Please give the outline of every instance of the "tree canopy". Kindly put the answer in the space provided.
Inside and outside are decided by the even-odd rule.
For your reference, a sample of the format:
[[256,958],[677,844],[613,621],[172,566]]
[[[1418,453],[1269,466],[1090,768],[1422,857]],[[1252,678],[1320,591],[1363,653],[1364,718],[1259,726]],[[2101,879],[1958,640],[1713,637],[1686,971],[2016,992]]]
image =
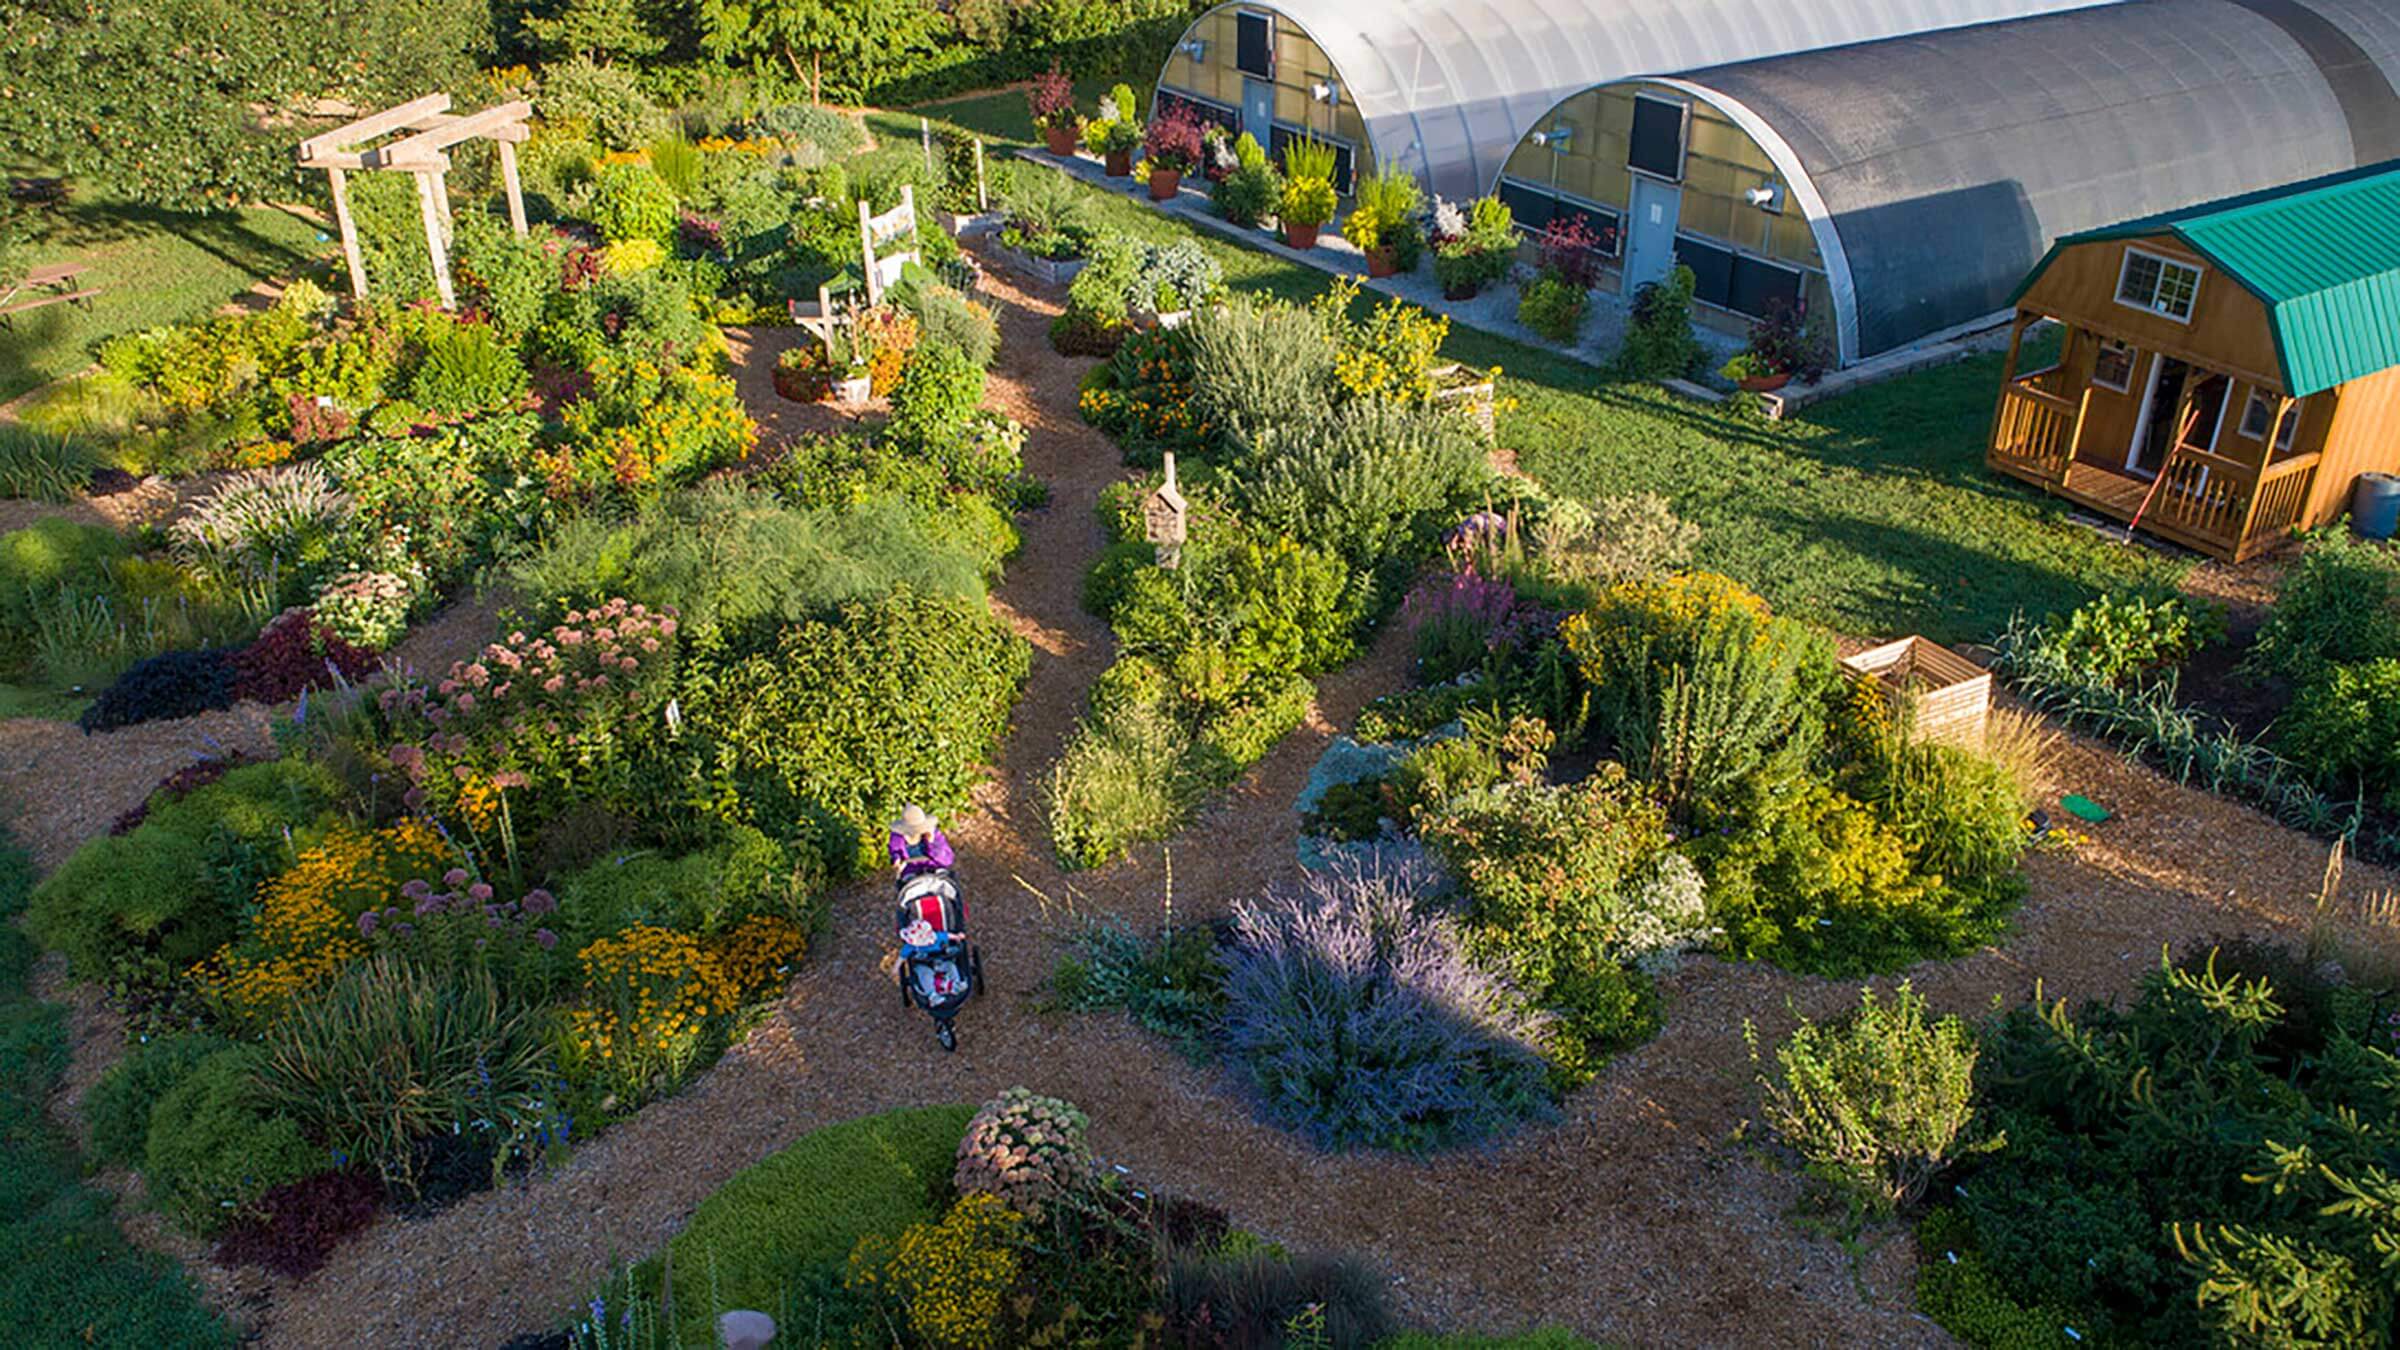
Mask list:
[[483,0],[0,0],[0,143],[43,167],[104,182],[134,199],[182,208],[221,207],[277,197],[293,186],[292,149],[309,117],[330,99],[370,108],[435,91],[463,91],[491,40],[490,6]]

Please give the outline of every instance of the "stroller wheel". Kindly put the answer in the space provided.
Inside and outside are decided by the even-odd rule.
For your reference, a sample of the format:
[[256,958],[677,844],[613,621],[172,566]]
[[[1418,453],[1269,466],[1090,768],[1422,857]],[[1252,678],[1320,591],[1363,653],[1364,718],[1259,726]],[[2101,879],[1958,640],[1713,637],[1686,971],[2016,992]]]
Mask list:
[[945,1051],[955,1052],[957,1042],[954,1027],[948,1022],[937,1023],[937,1036]]
[[908,977],[906,967],[902,966],[899,980],[896,985],[901,1006],[905,1009],[911,1007],[912,1003],[907,984]]
[[985,991],[985,983],[980,948],[976,947],[971,954],[969,963],[970,975],[970,988],[972,995],[980,997]]

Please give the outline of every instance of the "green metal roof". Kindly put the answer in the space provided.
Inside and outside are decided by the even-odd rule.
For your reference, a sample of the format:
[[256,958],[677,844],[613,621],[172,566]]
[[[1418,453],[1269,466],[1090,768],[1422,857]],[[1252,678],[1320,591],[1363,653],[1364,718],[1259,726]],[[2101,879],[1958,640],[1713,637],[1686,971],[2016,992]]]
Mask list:
[[2021,298],[2061,249],[2075,244],[2171,233],[2261,300],[2268,314],[2286,393],[2301,398],[2400,364],[2400,161],[2391,161],[2276,188],[2153,215],[2061,237],[2011,298]]

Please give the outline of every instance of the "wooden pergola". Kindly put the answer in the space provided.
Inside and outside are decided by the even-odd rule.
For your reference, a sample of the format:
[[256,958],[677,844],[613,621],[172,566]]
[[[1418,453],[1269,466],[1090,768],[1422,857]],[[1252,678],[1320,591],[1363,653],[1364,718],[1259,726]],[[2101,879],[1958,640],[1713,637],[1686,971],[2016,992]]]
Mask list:
[[[450,147],[478,138],[495,142],[512,228],[521,237],[527,228],[514,147],[529,136],[530,104],[519,99],[466,115],[451,114],[451,96],[436,93],[363,117],[302,141],[298,150],[299,166],[327,171],[335,215],[354,297],[363,301],[368,285],[347,195],[346,178],[348,172],[378,170],[410,173],[414,177],[438,294],[445,309],[456,305],[448,258],[452,221],[446,185]],[[384,145],[369,147],[368,143],[401,133],[409,133]]]

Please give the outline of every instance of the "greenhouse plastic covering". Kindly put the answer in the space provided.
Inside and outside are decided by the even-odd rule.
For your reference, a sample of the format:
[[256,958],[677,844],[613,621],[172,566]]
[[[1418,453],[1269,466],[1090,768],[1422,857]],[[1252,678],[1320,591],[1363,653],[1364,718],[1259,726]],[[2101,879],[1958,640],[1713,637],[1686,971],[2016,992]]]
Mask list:
[[2400,5],[2391,0],[2135,0],[2122,4],[1736,65],[1681,78],[1761,139],[1779,138],[1831,218],[1832,248],[1818,222],[1848,359],[1867,357],[1997,313],[2052,240],[2066,234],[2400,156]]
[[2090,0],[1286,0],[1224,7],[1276,13],[1303,29],[1329,56],[1346,99],[1362,114],[1378,161],[1415,170],[1431,190],[1458,200],[1489,191],[1519,138],[1570,93],[1634,75],[1671,72],[1902,34],[2074,8]]

